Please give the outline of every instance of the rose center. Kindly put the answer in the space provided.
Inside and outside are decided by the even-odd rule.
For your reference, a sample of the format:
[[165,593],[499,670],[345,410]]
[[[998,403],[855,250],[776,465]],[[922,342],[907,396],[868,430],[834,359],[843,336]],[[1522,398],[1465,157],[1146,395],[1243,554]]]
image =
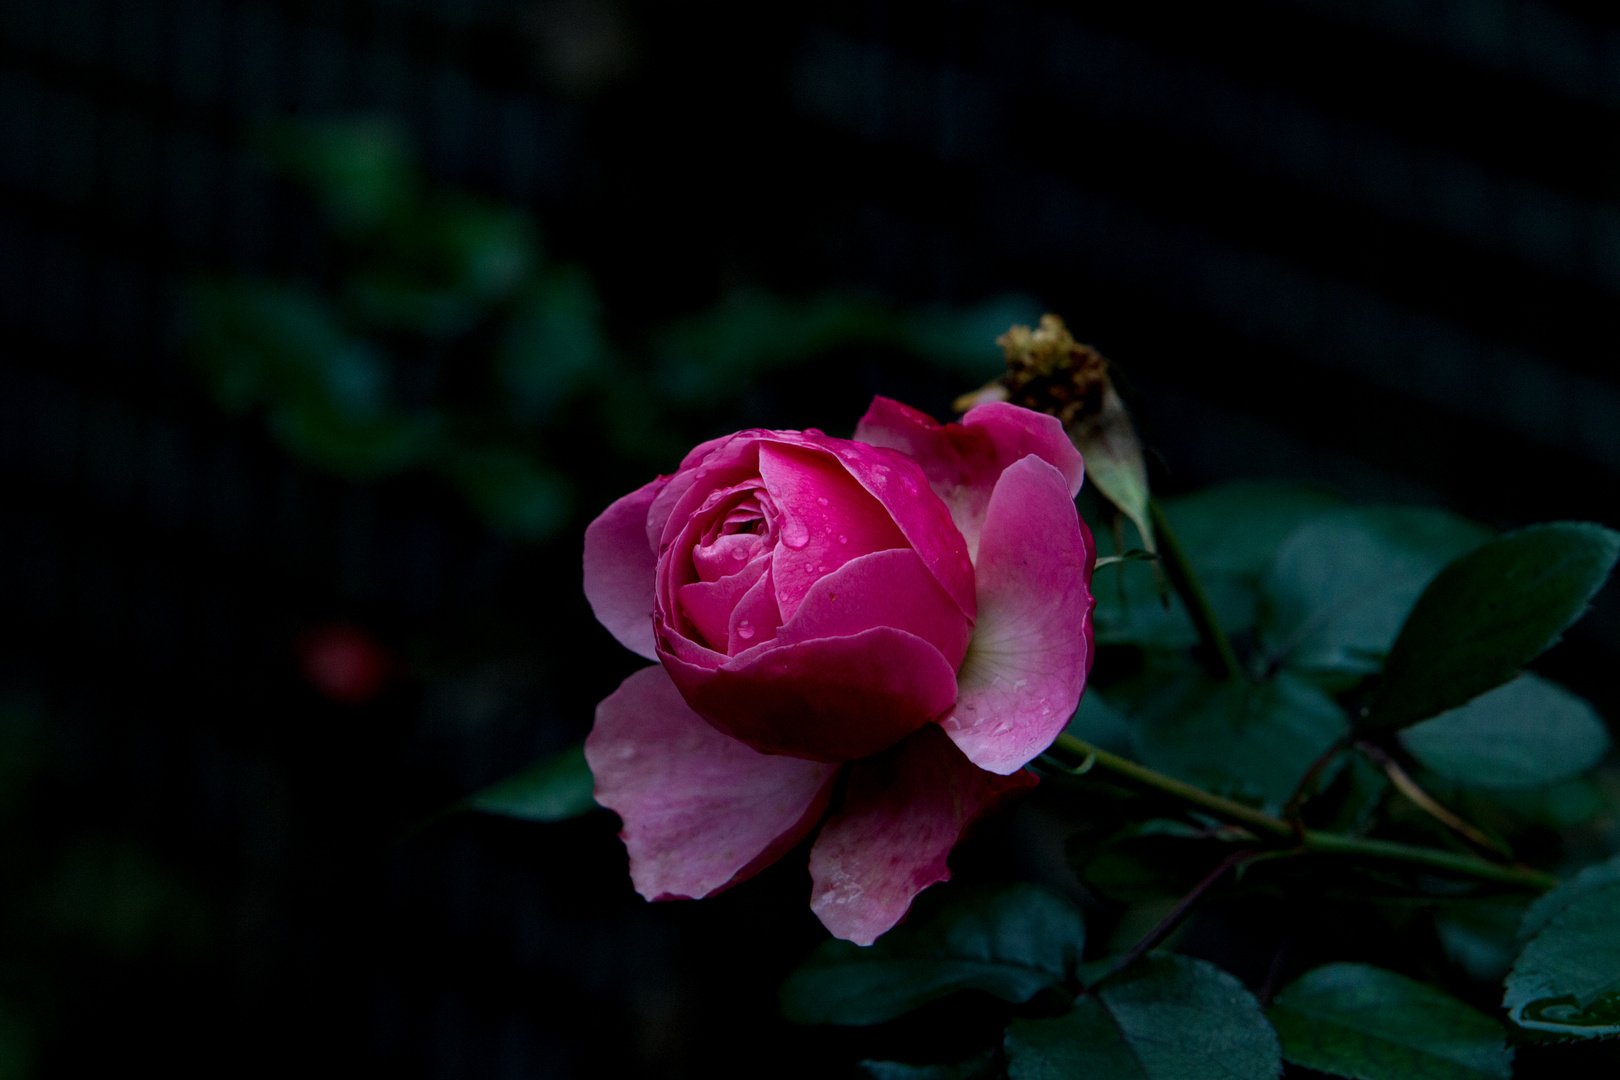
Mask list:
[[701,581],[714,582],[738,574],[757,557],[770,551],[774,547],[776,511],[762,485],[750,484],[726,492],[710,524],[693,549],[693,564]]

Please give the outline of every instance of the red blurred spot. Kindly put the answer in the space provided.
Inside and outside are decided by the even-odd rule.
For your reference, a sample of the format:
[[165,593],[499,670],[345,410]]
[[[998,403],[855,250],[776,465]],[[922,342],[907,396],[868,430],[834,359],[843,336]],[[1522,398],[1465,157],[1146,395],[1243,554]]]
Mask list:
[[303,677],[318,692],[329,699],[346,704],[360,704],[374,698],[380,691],[390,675],[393,665],[387,650],[366,631],[347,623],[337,623],[314,629],[301,636],[296,645]]

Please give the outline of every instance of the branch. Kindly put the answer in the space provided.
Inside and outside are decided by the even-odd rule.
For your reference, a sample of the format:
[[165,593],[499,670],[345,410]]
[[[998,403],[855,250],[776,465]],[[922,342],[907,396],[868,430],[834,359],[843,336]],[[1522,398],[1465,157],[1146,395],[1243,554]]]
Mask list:
[[1522,865],[1507,866],[1485,861],[1478,857],[1390,841],[1353,837],[1315,830],[1296,830],[1289,822],[1260,810],[1214,794],[1101,749],[1065,732],[1054,741],[1053,748],[1080,758],[1092,758],[1092,767],[1102,768],[1201,809],[1214,816],[1247,827],[1261,839],[1298,844],[1303,850],[1321,854],[1334,854],[1407,863],[1503,884],[1546,891],[1559,883],[1557,876]]
[[1234,852],[1228,856],[1174,906],[1165,918],[1136,943],[1111,969],[1110,974],[1122,971],[1165,939],[1187,915],[1200,898],[1230,870],[1239,867],[1248,861],[1258,857],[1260,853],[1251,849]]
[[1514,854],[1500,842],[1469,823],[1433,798],[1382,748],[1367,742],[1357,742],[1356,747],[1382,768],[1394,786],[1414,804],[1474,844],[1510,860]]
[[1232,646],[1157,500],[1149,501],[1149,511],[1163,565],[1172,585],[1181,597],[1203,642],[1214,654],[1219,666],[1213,673],[1217,678],[1238,679],[1243,678],[1243,672]]

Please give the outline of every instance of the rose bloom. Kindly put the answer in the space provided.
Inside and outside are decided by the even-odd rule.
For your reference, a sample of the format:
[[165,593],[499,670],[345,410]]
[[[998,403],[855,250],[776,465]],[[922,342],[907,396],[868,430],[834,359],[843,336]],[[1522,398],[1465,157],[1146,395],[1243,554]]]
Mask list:
[[584,587],[596,616],[622,644],[659,665],[641,669],[601,702],[585,748],[598,802],[620,814],[634,887],[649,900],[708,897],[755,874],[821,826],[810,853],[813,910],[834,935],[865,945],[898,923],[919,891],[950,876],[945,859],[969,824],[1001,799],[1038,782],[1024,766],[1051,743],[1078,704],[1093,653],[1090,582],[1095,547],[1073,504],[1084,474],[1081,458],[1054,417],[1004,403],[981,405],[947,426],[897,402],[877,397],[850,441],[808,432],[748,430],[698,446],[672,476],[659,478],[612,504],[585,532]]

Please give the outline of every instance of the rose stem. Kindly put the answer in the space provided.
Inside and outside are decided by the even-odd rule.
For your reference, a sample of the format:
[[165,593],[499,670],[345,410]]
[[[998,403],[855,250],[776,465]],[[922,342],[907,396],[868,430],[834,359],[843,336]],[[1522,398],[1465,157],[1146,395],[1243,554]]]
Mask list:
[[1214,654],[1216,664],[1211,667],[1216,678],[1241,679],[1243,672],[1229,639],[1221,626],[1207,597],[1157,500],[1149,499],[1149,513],[1166,574],[1187,608],[1201,639]]
[[1060,734],[1052,746],[1078,758],[1094,757],[1094,765],[1203,809],[1217,817],[1243,825],[1262,835],[1285,841],[1297,841],[1305,850],[1325,854],[1338,854],[1403,862],[1510,885],[1546,890],[1558,884],[1557,876],[1528,867],[1498,865],[1473,856],[1390,841],[1355,837],[1314,830],[1297,831],[1288,821],[1257,809],[1214,794],[1101,749],[1067,733]]

